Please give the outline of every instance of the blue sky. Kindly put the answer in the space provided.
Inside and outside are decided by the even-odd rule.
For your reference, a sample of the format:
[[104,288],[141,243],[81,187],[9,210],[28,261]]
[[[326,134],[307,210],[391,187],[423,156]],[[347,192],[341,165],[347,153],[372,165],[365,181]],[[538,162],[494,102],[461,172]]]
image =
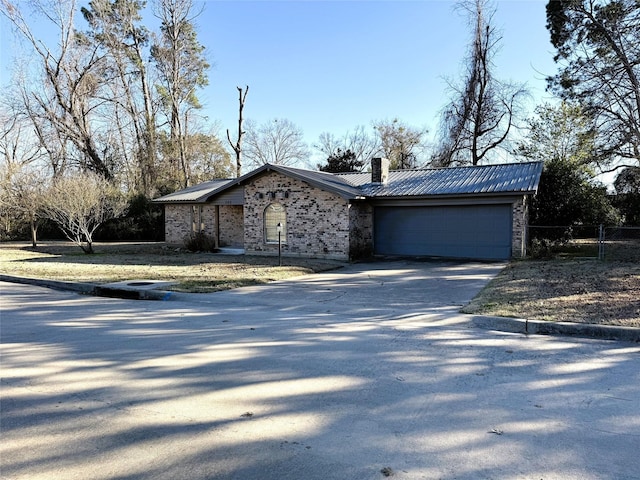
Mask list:
[[[411,125],[426,127],[433,133],[437,125],[438,112],[449,99],[445,79],[459,76],[469,37],[466,19],[454,10],[454,2],[441,0],[385,1],[368,0],[350,1],[243,1],[210,0],[196,4],[205,8],[196,21],[200,40],[205,45],[212,68],[209,73],[209,86],[199,94],[205,109],[201,112],[211,120],[217,120],[223,129],[236,129],[238,103],[236,86],[250,85],[244,117],[261,123],[274,118],[287,118],[302,129],[309,144],[316,142],[320,133],[327,131],[339,136],[360,125],[370,127],[372,121],[397,118]],[[494,23],[503,33],[502,48],[495,60],[498,77],[527,83],[534,97],[533,105],[550,98],[544,91],[544,77],[555,72],[553,52],[545,26],[545,0],[499,0]],[[6,22],[2,20],[2,73],[0,77],[3,84],[8,81],[7,64],[11,48]]]
[[[302,128],[309,142],[314,142],[323,130],[339,135],[360,125],[369,126],[373,120],[398,118],[412,125],[428,127],[432,132],[436,129],[438,113],[449,98],[445,79],[459,76],[469,37],[466,19],[454,10],[452,1],[415,0],[411,1],[235,1],[209,1],[198,21],[201,40],[208,49],[213,66],[210,75],[210,85],[202,96],[210,117],[222,120],[224,126],[233,128],[237,110],[237,86],[250,85],[244,116],[260,122],[276,117],[288,118]],[[545,92],[545,76],[554,73],[553,52],[545,25],[545,0],[504,0],[498,2],[495,23],[503,32],[502,47],[495,61],[499,78],[528,83],[537,103],[550,97]]]

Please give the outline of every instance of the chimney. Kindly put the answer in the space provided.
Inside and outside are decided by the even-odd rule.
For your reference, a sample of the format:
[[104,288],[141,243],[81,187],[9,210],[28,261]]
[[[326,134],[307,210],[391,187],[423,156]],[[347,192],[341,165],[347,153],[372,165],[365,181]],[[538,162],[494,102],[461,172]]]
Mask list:
[[372,170],[371,171],[372,178],[371,179],[372,183],[387,184],[388,180],[389,172],[389,160],[386,158],[372,158],[371,163]]

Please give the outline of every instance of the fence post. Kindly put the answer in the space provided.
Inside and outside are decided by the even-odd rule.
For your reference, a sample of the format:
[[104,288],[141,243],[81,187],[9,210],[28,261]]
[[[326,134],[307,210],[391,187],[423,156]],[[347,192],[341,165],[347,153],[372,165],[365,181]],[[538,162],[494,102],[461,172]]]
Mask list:
[[598,251],[598,259],[600,260],[604,260],[604,250],[605,234],[605,230],[603,224],[600,224],[599,227]]

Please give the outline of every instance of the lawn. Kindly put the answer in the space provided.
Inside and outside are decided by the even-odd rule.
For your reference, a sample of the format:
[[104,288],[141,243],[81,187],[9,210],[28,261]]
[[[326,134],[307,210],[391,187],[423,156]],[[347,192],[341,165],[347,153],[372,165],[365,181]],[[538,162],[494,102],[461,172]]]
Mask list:
[[[170,290],[188,292],[210,292],[244,286],[260,284],[340,267],[343,263],[335,261],[285,257],[280,268],[277,258],[188,252],[181,249],[169,248],[160,243],[143,244],[125,243],[95,245],[96,253],[89,256],[68,242],[47,242],[35,249],[24,244],[0,243],[0,273],[28,277],[96,283],[105,283],[137,279],[161,280],[177,282]],[[469,313],[544,320],[616,325],[640,327],[640,263],[632,261],[602,261],[580,258],[516,261],[508,265],[463,311]]]
[[533,320],[560,321],[640,327],[640,263],[629,261],[600,261],[593,259],[576,259],[566,258],[550,260],[530,260],[513,262],[502,271],[462,312],[469,313],[522,318]]
[[94,243],[96,253],[89,255],[82,252],[79,247],[67,242],[44,242],[34,249],[25,244],[13,243],[0,243],[0,273],[11,275],[36,278],[95,283],[99,284],[136,279],[159,280],[177,282],[170,290],[186,292],[210,292],[244,286],[262,284],[274,281],[337,268],[345,264],[337,261],[296,258],[283,258],[283,266],[278,266],[278,258],[189,252],[182,249],[169,248],[160,243]]

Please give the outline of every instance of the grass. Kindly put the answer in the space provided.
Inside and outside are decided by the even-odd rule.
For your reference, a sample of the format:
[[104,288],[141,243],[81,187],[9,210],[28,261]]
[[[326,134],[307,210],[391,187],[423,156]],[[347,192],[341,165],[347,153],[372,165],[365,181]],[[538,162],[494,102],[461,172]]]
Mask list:
[[550,260],[530,260],[514,262],[502,271],[462,312],[468,313],[523,318],[534,320],[560,321],[640,327],[640,263],[632,261],[600,261],[592,259],[581,259],[561,258]]
[[283,258],[283,266],[278,266],[278,258],[237,255],[221,255],[209,253],[193,253],[180,249],[169,248],[160,243],[94,243],[96,253],[91,255],[84,254],[78,247],[67,242],[44,242],[36,248],[17,243],[0,243],[0,273],[26,277],[101,284],[136,279],[160,280],[177,282],[170,290],[185,292],[211,292],[244,286],[260,284],[340,267],[345,263],[330,260],[295,258]]
[[[294,258],[284,258],[282,268],[277,265],[277,257],[230,256],[207,253],[190,253],[183,250],[168,248],[161,244],[95,244],[97,254],[86,255],[77,247],[65,242],[46,242],[34,250],[24,244],[10,243],[0,244],[0,273],[28,277],[96,283],[105,283],[136,279],[164,280],[178,282],[171,290],[187,292],[210,292],[250,285],[264,284],[273,281],[336,268],[344,264],[335,261]],[[616,261],[561,257],[553,260],[531,260],[512,262],[462,311],[470,313],[544,320],[616,325],[640,327],[640,263],[629,259]]]

